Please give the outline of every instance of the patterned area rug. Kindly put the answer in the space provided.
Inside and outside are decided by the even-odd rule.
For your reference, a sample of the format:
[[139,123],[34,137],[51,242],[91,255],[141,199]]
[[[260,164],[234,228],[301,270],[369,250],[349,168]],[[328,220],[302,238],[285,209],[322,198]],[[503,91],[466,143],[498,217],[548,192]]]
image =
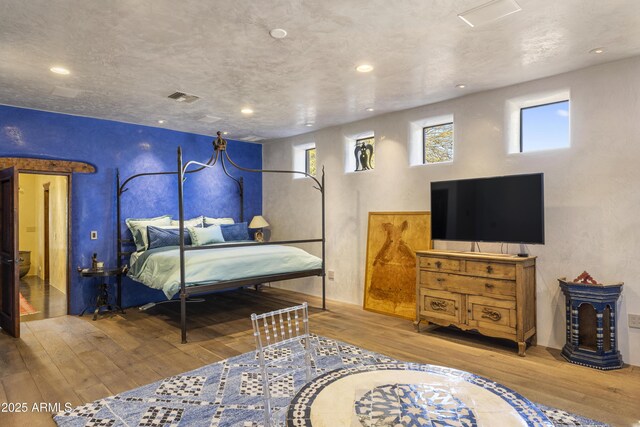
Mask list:
[[[58,413],[53,419],[61,427],[114,427],[129,426],[162,427],[187,426],[192,427],[225,427],[229,426],[258,427],[263,425],[262,384],[255,352],[250,352],[142,387],[77,407],[70,411]],[[317,377],[338,369],[350,368],[361,369],[369,365],[396,364],[419,366],[423,369],[436,371],[443,375],[467,376],[477,383],[491,384],[493,394],[502,393],[505,400],[516,399],[519,405],[528,405],[537,413],[542,413],[556,426],[607,426],[602,423],[542,405],[533,405],[521,396],[491,381],[478,376],[453,369],[427,365],[407,364],[380,354],[338,341],[322,337],[314,337],[315,369]],[[287,408],[297,389],[304,383],[304,373],[283,364],[275,375],[289,373],[278,380],[272,390],[276,407]],[[439,420],[421,425],[428,426],[477,426],[464,420]],[[292,350],[284,348],[272,355],[277,360]],[[401,390],[381,389],[379,393],[406,392]],[[432,394],[434,390],[425,390]]]

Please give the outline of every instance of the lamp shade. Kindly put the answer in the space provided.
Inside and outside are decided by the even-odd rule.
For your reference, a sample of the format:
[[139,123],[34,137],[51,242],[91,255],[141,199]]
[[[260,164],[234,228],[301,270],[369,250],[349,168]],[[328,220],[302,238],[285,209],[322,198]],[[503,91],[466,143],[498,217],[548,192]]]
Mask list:
[[255,229],[269,227],[269,223],[262,216],[258,215],[259,216],[254,216],[251,222],[248,227],[248,228]]

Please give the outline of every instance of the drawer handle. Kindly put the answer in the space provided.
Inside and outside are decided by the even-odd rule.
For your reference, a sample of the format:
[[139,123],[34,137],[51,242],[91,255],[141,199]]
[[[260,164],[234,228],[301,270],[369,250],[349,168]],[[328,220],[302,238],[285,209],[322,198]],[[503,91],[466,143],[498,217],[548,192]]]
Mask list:
[[502,316],[499,312],[488,308],[484,308],[482,311],[482,318],[487,318],[493,321],[498,321],[500,320]]
[[443,278],[436,278],[436,281],[439,282],[443,282],[446,280]]
[[485,287],[489,289],[495,288],[494,287],[494,285],[490,283],[485,283]]
[[493,273],[493,267],[491,266],[487,266],[486,269],[487,273]]
[[447,302],[442,300],[432,300],[430,303],[432,310],[437,311],[446,311],[447,309]]
[[440,269],[442,265],[443,264],[439,261],[436,261],[435,264],[436,268]]

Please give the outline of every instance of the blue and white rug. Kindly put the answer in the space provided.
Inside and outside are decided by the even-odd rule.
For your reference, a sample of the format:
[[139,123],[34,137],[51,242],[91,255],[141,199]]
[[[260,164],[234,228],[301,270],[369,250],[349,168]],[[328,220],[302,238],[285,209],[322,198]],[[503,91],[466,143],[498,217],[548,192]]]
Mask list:
[[[57,414],[53,418],[60,427],[122,427],[126,426],[155,427],[225,427],[229,426],[258,427],[263,425],[262,381],[255,352],[250,352],[132,390],[77,407],[70,411]],[[546,406],[533,404],[518,394],[494,382],[470,373],[436,366],[405,363],[346,343],[322,337],[313,337],[315,377],[331,377],[330,371],[366,370],[373,365],[393,366],[391,369],[410,369],[426,371],[446,377],[457,378],[464,377],[465,381],[484,387],[529,417],[526,425],[549,425],[535,420],[549,419],[554,426],[607,426],[601,423]],[[354,413],[360,415],[373,400],[381,397],[398,396],[415,400],[414,395],[433,400],[433,396],[441,397],[446,390],[425,386],[389,384],[366,393],[354,404]],[[306,382],[302,370],[292,370],[290,366],[279,366],[274,375],[288,374],[277,380],[272,390],[275,407],[287,408],[295,394]],[[446,409],[456,406],[457,419],[435,416],[420,419],[420,426],[476,426],[475,415],[454,398],[447,400]],[[271,357],[278,359],[292,350],[285,348]],[[445,407],[438,401],[436,408]]]

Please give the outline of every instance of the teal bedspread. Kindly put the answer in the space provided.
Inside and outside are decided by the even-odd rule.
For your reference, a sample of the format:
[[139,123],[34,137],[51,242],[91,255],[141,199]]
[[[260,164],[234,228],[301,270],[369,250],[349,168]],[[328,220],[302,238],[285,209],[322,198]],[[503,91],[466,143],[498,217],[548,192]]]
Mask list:
[[[192,286],[200,284],[248,278],[259,276],[311,270],[322,268],[322,260],[296,247],[276,245],[266,245],[189,251],[185,252],[186,286]],[[147,250],[132,257],[128,276],[135,280],[153,288],[162,290],[169,300],[179,292],[180,284],[179,251],[178,246],[171,246]]]

